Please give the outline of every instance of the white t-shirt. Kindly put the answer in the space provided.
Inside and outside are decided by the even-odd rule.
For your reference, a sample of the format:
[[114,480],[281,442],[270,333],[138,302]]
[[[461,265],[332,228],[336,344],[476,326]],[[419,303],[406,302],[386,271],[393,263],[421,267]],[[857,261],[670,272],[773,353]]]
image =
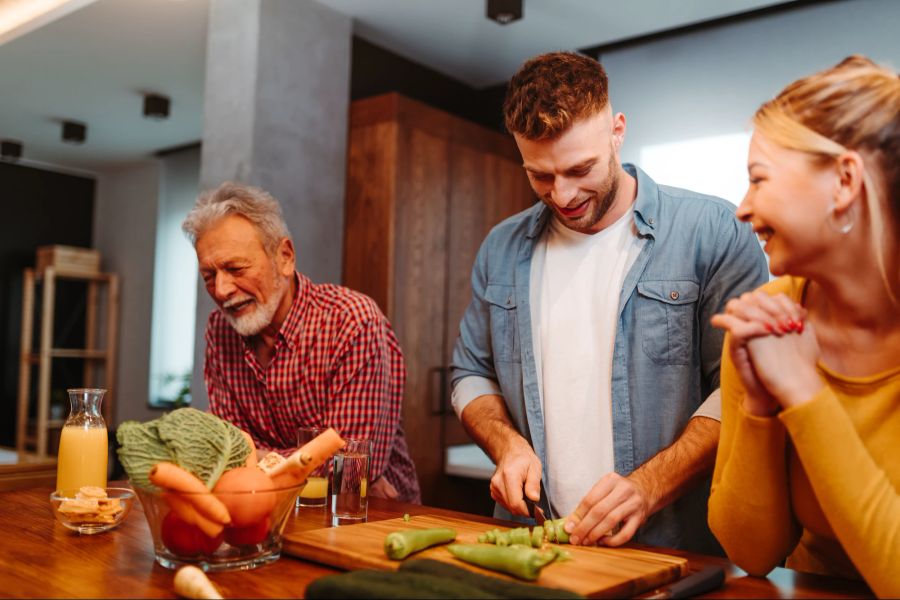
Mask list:
[[531,267],[531,311],[535,360],[543,412],[550,487],[547,491],[556,514],[566,515],[573,511],[590,488],[604,475],[614,470],[611,388],[612,363],[620,297],[624,278],[640,252],[633,213],[630,209],[615,223],[595,234],[584,234],[570,230],[553,218],[535,249]]

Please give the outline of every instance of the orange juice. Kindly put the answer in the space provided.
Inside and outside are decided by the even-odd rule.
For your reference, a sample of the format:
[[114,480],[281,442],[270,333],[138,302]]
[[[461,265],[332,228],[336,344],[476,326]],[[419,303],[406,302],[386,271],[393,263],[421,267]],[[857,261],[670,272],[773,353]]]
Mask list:
[[300,497],[303,498],[317,499],[319,498],[324,499],[327,495],[328,483],[326,477],[308,477],[306,485],[300,493]]
[[77,489],[84,486],[106,487],[108,452],[108,442],[106,427],[93,427],[87,428],[78,425],[62,427],[58,456],[57,475],[57,490]]

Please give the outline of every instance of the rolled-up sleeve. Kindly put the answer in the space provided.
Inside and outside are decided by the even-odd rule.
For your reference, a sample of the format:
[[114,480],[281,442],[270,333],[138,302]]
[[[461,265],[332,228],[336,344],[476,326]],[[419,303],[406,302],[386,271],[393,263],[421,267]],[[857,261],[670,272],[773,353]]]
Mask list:
[[499,385],[495,380],[478,376],[469,376],[457,381],[453,388],[451,399],[452,405],[457,416],[461,418],[462,412],[467,405],[477,398],[484,395],[498,395],[502,396],[502,391]]

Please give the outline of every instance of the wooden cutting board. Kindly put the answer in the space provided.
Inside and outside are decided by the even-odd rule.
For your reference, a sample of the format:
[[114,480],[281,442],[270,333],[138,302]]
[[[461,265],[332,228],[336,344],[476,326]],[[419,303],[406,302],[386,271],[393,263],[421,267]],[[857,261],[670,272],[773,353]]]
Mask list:
[[[688,559],[629,548],[583,547],[566,545],[572,560],[553,563],[544,569],[535,584],[566,589],[591,597],[616,597],[633,596],[657,587],[686,575],[688,571]],[[401,530],[448,527],[456,530],[458,543],[476,543],[478,535],[495,527],[488,524],[454,518],[431,515],[416,515],[407,522],[402,519],[395,519],[286,534],[284,538],[283,553],[346,570],[365,568],[396,571],[400,563],[387,558],[382,547],[388,533]],[[497,573],[485,571],[456,559],[443,547],[434,547],[411,556],[414,558],[432,558],[496,576],[503,576]]]

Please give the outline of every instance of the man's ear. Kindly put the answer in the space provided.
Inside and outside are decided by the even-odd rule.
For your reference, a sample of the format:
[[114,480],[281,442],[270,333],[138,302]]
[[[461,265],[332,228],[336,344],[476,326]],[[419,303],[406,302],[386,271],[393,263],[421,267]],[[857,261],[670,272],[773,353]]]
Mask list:
[[612,134],[614,147],[619,151],[623,145],[626,131],[626,119],[623,113],[616,113],[613,117],[612,130]]
[[279,270],[283,276],[292,276],[296,268],[294,248],[292,242],[289,238],[283,238],[279,244],[276,254],[276,258]]
[[861,155],[855,151],[846,151],[837,157],[835,167],[836,171],[835,194],[835,211],[840,213],[848,209],[854,202],[860,198],[864,185],[865,165]]

